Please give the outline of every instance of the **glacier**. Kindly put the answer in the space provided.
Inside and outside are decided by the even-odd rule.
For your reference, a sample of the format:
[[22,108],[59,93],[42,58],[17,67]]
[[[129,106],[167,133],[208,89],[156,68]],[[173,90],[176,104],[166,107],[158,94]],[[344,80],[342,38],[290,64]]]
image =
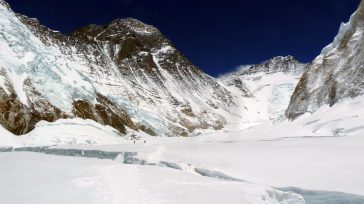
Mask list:
[[[0,66],[6,69],[8,75],[21,102],[26,105],[28,104],[28,99],[23,87],[26,79],[31,79],[32,83],[52,104],[61,109],[69,112],[72,105],[73,100],[80,98],[90,101],[96,101],[96,97],[94,87],[89,83],[87,78],[74,68],[80,65],[66,59],[56,48],[44,45],[40,40],[31,33],[27,27],[18,20],[14,13],[0,5],[0,44],[1,48],[0,55]],[[5,85],[4,89],[8,89]]]

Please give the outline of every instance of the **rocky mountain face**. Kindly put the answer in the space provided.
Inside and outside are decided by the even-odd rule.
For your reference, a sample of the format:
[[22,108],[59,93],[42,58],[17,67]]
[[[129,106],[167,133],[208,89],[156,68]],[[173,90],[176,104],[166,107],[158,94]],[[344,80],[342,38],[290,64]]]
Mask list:
[[301,63],[296,59],[292,56],[288,55],[290,56],[278,56],[264,62],[260,64],[252,65],[247,65],[240,68],[240,70],[235,74],[245,75],[254,74],[259,72],[263,72],[267,74],[272,74],[280,72],[285,73],[294,73],[301,74],[303,69],[303,64]]
[[67,118],[78,117],[94,120],[102,124],[109,125],[124,133],[127,127],[142,130],[152,135],[185,136],[198,133],[202,129],[222,129],[226,122],[224,115],[229,112],[231,106],[235,106],[232,94],[213,78],[204,73],[195,66],[176,49],[173,44],[154,27],[145,24],[135,19],[117,19],[107,25],[90,25],[75,31],[68,35],[52,30],[40,24],[38,20],[14,13],[5,1],[0,0],[0,112],[1,116],[0,123],[7,129],[16,134],[23,134],[32,130],[35,124],[41,120],[54,121],[60,118]]
[[223,76],[219,78],[220,82],[228,87],[228,88],[235,96],[236,103],[241,105],[241,109],[242,121],[239,122],[240,124],[270,121],[277,121],[284,118],[284,113],[288,105],[291,95],[293,92],[296,85],[304,70],[305,64],[301,63],[292,56],[279,56],[271,59],[260,64],[254,65],[246,65],[242,66],[235,72]]
[[109,125],[114,127],[121,132],[125,133],[125,126],[135,129],[136,128],[125,110],[112,104],[111,101],[97,91],[87,80],[83,75],[73,68],[78,65],[70,61],[56,49],[45,45],[29,31],[27,27],[19,21],[6,2],[1,1],[0,8],[0,48],[0,111],[1,115],[0,122],[4,127],[15,134],[24,134],[32,130],[37,122],[41,120],[50,121],[54,121],[60,118],[66,118],[79,117],[92,119],[102,124]]
[[364,93],[364,37],[364,2],[362,1],[359,6],[358,10],[352,15],[348,23],[342,24],[338,34],[333,43],[324,48],[322,52],[312,63],[308,65],[294,92],[289,106],[286,112],[287,118],[294,119],[307,112],[313,112],[321,106],[326,104],[333,105],[342,99],[349,98],[353,98]]

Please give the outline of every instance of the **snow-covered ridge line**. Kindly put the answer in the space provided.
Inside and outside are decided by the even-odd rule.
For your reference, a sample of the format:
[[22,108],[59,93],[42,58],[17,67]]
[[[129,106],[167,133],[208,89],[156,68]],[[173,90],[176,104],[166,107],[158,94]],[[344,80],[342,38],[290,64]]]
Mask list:
[[340,45],[340,43],[350,30],[354,29],[354,27],[356,23],[359,19],[359,22],[362,15],[363,17],[364,13],[364,3],[362,0],[357,10],[351,15],[349,21],[345,23],[341,23],[338,33],[335,37],[332,43],[331,43],[321,50],[321,55],[329,54],[327,53],[329,52]]
[[227,77],[235,75],[253,74],[259,72],[266,72],[266,74],[269,74],[277,72],[293,72],[302,73],[306,64],[304,63],[299,62],[294,56],[289,55],[287,56],[277,56],[270,59],[264,61],[258,64],[244,65],[238,66],[235,71],[220,75],[218,79],[228,78]]
[[133,31],[143,35],[149,35],[157,33],[159,33],[159,30],[153,26],[152,25],[148,25],[136,19],[132,18],[127,18],[123,19],[118,19],[114,20],[111,24],[120,22],[122,23],[128,28]]
[[11,10],[10,5],[4,0],[0,0],[0,5],[1,5],[8,9],[9,10]]

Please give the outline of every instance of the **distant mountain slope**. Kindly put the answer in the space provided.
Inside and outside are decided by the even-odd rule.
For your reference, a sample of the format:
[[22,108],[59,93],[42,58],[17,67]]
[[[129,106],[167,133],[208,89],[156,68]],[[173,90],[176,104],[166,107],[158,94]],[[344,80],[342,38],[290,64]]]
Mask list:
[[257,65],[249,65],[243,66],[237,71],[220,77],[219,81],[227,86],[229,90],[236,94],[235,99],[240,106],[242,119],[239,123],[251,123],[271,121],[277,121],[282,119],[285,111],[288,106],[289,100],[297,83],[303,72],[305,65],[299,62],[291,56],[287,56],[285,57],[276,57]]
[[357,11],[351,17],[349,22],[341,25],[340,30],[333,43],[324,48],[322,52],[307,68],[295,90],[286,114],[290,119],[294,119],[307,112],[313,113],[321,106],[327,104],[331,106],[343,99],[356,97],[364,93],[364,34],[364,3],[362,0]]
[[0,78],[0,111],[1,117],[0,122],[5,128],[16,134],[25,134],[34,128],[36,123],[41,120],[54,121],[60,118],[69,118],[78,117],[94,120],[102,124],[107,124],[125,133],[125,126],[135,129],[140,129],[152,135],[185,136],[198,133],[201,129],[222,129],[226,123],[225,115],[234,104],[232,100],[232,95],[213,78],[202,72],[180,53],[176,49],[171,42],[167,39],[155,28],[134,19],[118,19],[107,25],[90,25],[77,30],[69,35],[65,35],[42,26],[36,19],[32,19],[22,15],[13,13],[6,2],[0,0]]

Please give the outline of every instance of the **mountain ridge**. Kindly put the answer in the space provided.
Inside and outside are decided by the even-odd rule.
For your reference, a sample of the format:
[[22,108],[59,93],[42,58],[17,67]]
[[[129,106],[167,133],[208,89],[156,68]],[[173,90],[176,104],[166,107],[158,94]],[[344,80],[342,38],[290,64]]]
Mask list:
[[357,10],[351,17],[348,23],[344,24],[340,27],[339,32],[332,43],[325,47],[320,55],[308,65],[291,99],[290,105],[286,112],[287,117],[292,120],[307,112],[311,113],[316,111],[320,107],[326,104],[331,106],[343,99],[348,98],[354,98],[360,95],[364,94],[364,84],[362,79],[364,75],[363,47],[364,47],[363,39],[364,33],[364,3],[362,0]]
[[[124,134],[127,128],[143,131],[151,135],[182,136],[197,135],[207,130],[220,130],[230,123],[238,121],[243,123],[255,121],[277,122],[287,118],[292,120],[306,112],[312,112],[325,103],[332,105],[342,98],[360,95],[360,77],[364,72],[350,67],[356,55],[361,56],[361,49],[356,46],[362,37],[363,17],[363,2],[348,23],[343,25],[333,43],[324,48],[321,55],[309,64],[303,64],[292,56],[277,56],[256,65],[247,65],[234,72],[215,78],[205,73],[179,52],[170,40],[163,35],[157,28],[132,18],[116,19],[105,25],[87,25],[68,34],[63,34],[44,26],[36,19],[14,13],[6,2],[1,0],[0,7],[3,11],[2,15],[0,44],[4,50],[0,55],[0,113],[3,117],[0,122],[5,128],[16,134],[24,134],[32,130],[37,122],[43,120],[52,122],[58,119],[79,117],[85,119],[90,119],[104,125],[110,125]],[[349,59],[345,62],[346,70],[339,67],[338,56]],[[323,63],[338,70],[332,71],[324,68]],[[350,73],[358,73],[357,77],[349,78]],[[361,66],[361,60],[357,59],[355,63]],[[343,84],[350,80],[352,85]],[[316,82],[319,75],[323,78]],[[345,79],[337,82],[340,77]],[[11,53],[9,58],[6,52]]]
[[[172,43],[155,28],[134,19],[117,19],[105,26],[90,25],[77,30],[67,36],[44,26],[37,20],[17,13],[16,18],[28,28],[26,29],[14,18],[15,14],[9,8],[3,17],[13,22],[14,32],[6,32],[12,38],[17,38],[18,34],[14,25],[18,26],[27,38],[19,47],[26,46],[29,40],[39,40],[44,44],[36,43],[45,50],[53,50],[52,53],[43,53],[51,58],[62,59],[54,65],[42,67],[46,73],[52,73],[54,69],[65,73],[70,71],[60,67],[65,62],[75,75],[81,78],[76,80],[85,84],[62,92],[66,95],[68,104],[60,107],[57,100],[49,101],[52,91],[38,90],[47,88],[41,85],[35,88],[39,93],[44,94],[43,104],[49,102],[59,109],[68,112],[61,117],[80,117],[86,119],[92,119],[120,130],[125,130],[119,126],[127,125],[131,128],[142,130],[153,135],[184,136],[191,134],[198,134],[199,129],[222,129],[226,121],[223,115],[229,111],[229,107],[234,105],[231,94],[214,79],[203,72],[195,66],[176,49]],[[30,71],[31,76],[45,80],[36,72],[32,72],[38,64],[21,64],[30,70],[18,69],[18,73],[23,73],[24,77],[33,82],[33,78],[26,72]],[[53,121],[60,117],[35,119],[31,116],[34,121],[31,126],[22,122],[17,126],[21,126],[19,134],[23,134],[31,130],[35,123],[41,120]],[[15,93],[16,98],[22,98],[21,104],[26,102],[30,93],[23,93],[22,97]],[[13,125],[14,121],[1,121],[4,126]],[[41,60],[43,64],[55,64],[43,57]],[[74,91],[74,95],[69,95],[68,91]],[[40,112],[33,108],[29,112]],[[8,96],[4,94],[3,97],[5,102]],[[8,73],[10,69],[6,69],[4,75]],[[5,44],[10,43],[5,39],[3,39]],[[102,108],[97,107],[102,101]],[[31,128],[23,128],[24,125]],[[57,74],[60,78],[65,77]],[[7,111],[3,109],[3,114]],[[104,115],[109,115],[106,119]]]

